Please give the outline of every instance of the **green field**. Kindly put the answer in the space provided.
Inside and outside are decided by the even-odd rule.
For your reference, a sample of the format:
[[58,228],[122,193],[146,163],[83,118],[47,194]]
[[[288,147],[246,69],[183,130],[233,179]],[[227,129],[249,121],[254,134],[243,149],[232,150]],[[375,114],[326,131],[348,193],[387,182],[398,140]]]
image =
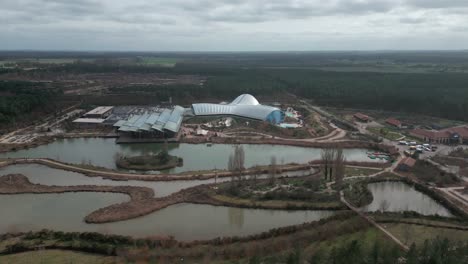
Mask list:
[[348,165],[345,169],[345,175],[346,177],[359,176],[367,176],[378,172],[382,170],[380,169],[361,168],[353,167],[349,167]]
[[393,141],[397,140],[405,136],[400,133],[387,128],[369,127],[368,126],[367,130],[378,136],[380,136]]
[[167,57],[168,58],[162,57],[139,57],[141,58],[141,62],[138,64],[152,66],[158,66],[173,67],[177,64],[176,63],[180,61],[181,60],[177,58],[173,58]]
[[408,224],[402,224],[383,224],[387,229],[404,243],[409,245],[414,243],[418,246],[422,245],[425,240],[429,240],[434,239],[438,237],[443,239],[447,239],[456,242],[468,241],[468,231],[457,230],[453,229],[443,228],[439,228],[416,225]]
[[[0,66],[6,66],[9,64],[33,63],[46,64],[69,64],[73,63],[77,61],[77,59],[71,58],[57,58],[51,59],[53,58],[47,59],[43,58],[39,59],[31,58],[25,58],[27,59],[7,60],[0,60]],[[87,62],[92,62],[95,60],[93,59],[80,59],[80,61]]]

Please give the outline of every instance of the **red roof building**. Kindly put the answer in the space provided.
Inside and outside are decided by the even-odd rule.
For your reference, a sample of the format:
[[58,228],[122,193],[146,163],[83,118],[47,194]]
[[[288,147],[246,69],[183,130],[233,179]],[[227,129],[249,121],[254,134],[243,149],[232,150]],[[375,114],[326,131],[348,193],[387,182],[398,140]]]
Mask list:
[[426,142],[433,143],[440,143],[444,144],[455,143],[468,143],[468,126],[460,126],[458,127],[454,127],[441,130],[437,131],[433,130],[417,129],[410,131],[410,135],[418,138]]
[[402,127],[402,122],[398,120],[393,118],[390,118],[385,121],[386,123],[395,127],[400,128]]
[[364,114],[360,113],[356,113],[353,115],[358,121],[365,122],[370,122],[371,120],[372,119],[368,116]]
[[410,157],[406,157],[400,162],[398,166],[398,170],[403,171],[408,171],[416,164],[416,160]]

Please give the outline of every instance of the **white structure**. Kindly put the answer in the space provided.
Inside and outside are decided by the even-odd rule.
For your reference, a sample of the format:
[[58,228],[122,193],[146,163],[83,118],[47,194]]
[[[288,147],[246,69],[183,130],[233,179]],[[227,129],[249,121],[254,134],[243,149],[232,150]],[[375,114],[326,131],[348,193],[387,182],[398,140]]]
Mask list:
[[276,124],[281,123],[284,119],[284,114],[279,108],[263,105],[260,104],[256,98],[249,94],[242,94],[229,104],[213,104],[207,103],[193,104],[192,107],[194,114],[198,116],[214,116],[229,115],[242,117],[265,121],[267,121]]
[[112,108],[113,110],[113,106],[100,106],[84,114],[84,117],[89,118],[105,118],[109,116],[111,113]]
[[73,125],[74,124],[79,127],[84,128],[91,128],[101,126],[105,120],[106,119],[98,118],[78,118],[73,121]]

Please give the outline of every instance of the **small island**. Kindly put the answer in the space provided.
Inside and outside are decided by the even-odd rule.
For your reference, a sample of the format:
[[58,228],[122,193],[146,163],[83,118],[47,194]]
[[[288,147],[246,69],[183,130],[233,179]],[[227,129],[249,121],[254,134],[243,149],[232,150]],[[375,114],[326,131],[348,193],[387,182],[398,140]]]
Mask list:
[[123,156],[125,155],[118,154],[116,158],[116,166],[119,168],[133,170],[149,171],[152,170],[164,170],[173,168],[179,166],[183,166],[183,159],[179,157],[170,155],[164,150],[155,155],[145,155],[129,157]]

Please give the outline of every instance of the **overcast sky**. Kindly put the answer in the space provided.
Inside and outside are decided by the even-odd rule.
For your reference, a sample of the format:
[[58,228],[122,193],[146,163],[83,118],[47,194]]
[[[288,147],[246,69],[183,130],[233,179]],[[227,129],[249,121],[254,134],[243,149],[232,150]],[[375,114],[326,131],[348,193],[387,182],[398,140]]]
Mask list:
[[468,49],[468,0],[197,0],[0,0],[0,49],[69,50],[125,50],[148,51],[262,51],[321,50],[357,50],[408,49],[412,50],[429,49]]

